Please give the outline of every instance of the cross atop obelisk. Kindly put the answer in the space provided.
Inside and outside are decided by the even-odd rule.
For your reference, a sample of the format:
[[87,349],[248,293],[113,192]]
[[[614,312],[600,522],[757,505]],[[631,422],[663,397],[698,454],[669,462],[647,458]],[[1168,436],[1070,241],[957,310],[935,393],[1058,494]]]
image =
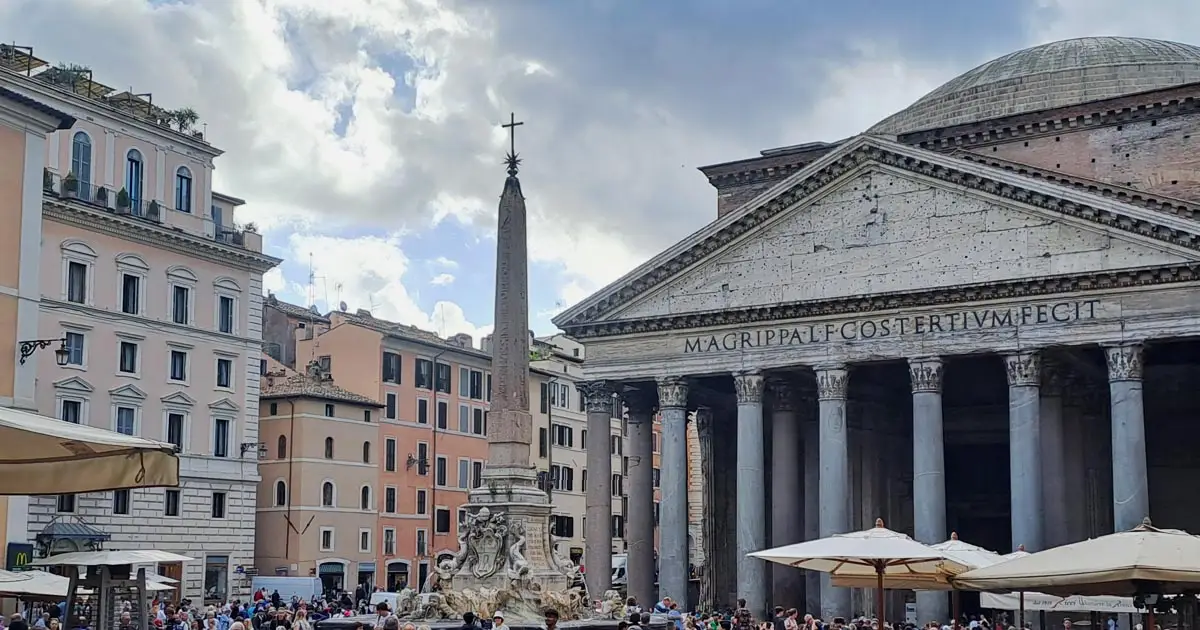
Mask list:
[[510,113],[510,122],[500,126],[508,130],[510,135],[510,151],[506,157],[506,163],[508,166],[508,175],[516,177],[520,160],[515,148],[515,128],[524,124],[524,122],[519,122],[515,120],[515,113]]

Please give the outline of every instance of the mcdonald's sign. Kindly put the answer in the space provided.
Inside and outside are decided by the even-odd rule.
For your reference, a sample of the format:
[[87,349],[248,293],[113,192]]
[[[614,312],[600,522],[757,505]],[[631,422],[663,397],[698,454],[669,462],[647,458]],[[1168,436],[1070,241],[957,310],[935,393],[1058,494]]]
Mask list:
[[18,543],[10,543],[7,544],[6,553],[6,561],[5,568],[9,571],[17,571],[27,569],[34,556],[32,544]]

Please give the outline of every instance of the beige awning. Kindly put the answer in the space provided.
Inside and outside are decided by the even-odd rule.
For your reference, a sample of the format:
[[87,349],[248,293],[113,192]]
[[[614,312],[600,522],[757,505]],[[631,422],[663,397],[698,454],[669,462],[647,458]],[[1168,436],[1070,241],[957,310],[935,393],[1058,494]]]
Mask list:
[[179,485],[179,460],[172,445],[58,420],[11,408],[0,407],[0,495],[27,495],[77,493],[140,487],[173,487]]
[[987,591],[1036,591],[1062,597],[1100,595],[1133,596],[1139,593],[1138,583],[1155,582],[1155,592],[1165,595],[1200,589],[1200,538],[1179,530],[1162,530],[1152,527],[1147,519],[1143,525],[1130,530],[1034,553],[994,565],[969,571],[953,578],[952,583],[958,588]]
[[[0,571],[0,596],[24,597],[33,598],[66,598],[70,587],[70,582],[69,578],[38,570],[16,572]],[[174,586],[146,579],[146,589],[151,592],[173,590]],[[91,592],[86,589],[81,589],[85,592]]]

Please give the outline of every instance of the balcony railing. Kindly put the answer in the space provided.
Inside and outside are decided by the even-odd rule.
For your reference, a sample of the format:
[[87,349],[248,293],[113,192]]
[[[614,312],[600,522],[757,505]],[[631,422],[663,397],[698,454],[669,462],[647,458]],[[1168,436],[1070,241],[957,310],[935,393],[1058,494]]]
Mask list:
[[80,181],[76,179],[67,179],[46,169],[43,178],[43,191],[45,195],[84,204],[120,215],[125,215],[152,223],[169,226],[194,235],[228,245],[257,252],[262,252],[262,238],[259,234],[227,225],[217,225],[212,219],[173,209],[158,200],[133,197],[121,191]]

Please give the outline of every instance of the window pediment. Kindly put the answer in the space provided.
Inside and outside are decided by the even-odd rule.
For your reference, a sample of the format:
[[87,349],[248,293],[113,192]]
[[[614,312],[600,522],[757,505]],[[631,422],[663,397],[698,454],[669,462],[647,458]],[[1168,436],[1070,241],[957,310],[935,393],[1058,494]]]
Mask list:
[[149,264],[139,255],[131,253],[123,253],[116,256],[115,261],[118,266],[130,268],[147,272],[150,268]]
[[190,407],[194,405],[196,401],[185,393],[177,391],[163,396],[160,400],[164,405],[185,406]]
[[98,255],[95,249],[82,240],[72,239],[67,239],[61,243],[60,248],[63,253],[91,259],[95,259]]
[[144,400],[148,397],[145,392],[132,384],[127,384],[109,390],[109,395],[115,398],[120,398],[138,400]]
[[76,376],[66,378],[52,383],[56,389],[90,393],[95,389],[85,380]]
[[240,410],[239,406],[227,397],[224,397],[209,404],[209,408],[213,410],[230,411],[236,412]]
[[168,277],[173,280],[191,283],[195,283],[199,280],[196,275],[192,270],[185,266],[179,265],[175,265],[168,268],[166,272]]
[[214,287],[218,289],[237,293],[241,292],[240,284],[232,278],[227,276],[223,276],[215,279],[214,282]]

